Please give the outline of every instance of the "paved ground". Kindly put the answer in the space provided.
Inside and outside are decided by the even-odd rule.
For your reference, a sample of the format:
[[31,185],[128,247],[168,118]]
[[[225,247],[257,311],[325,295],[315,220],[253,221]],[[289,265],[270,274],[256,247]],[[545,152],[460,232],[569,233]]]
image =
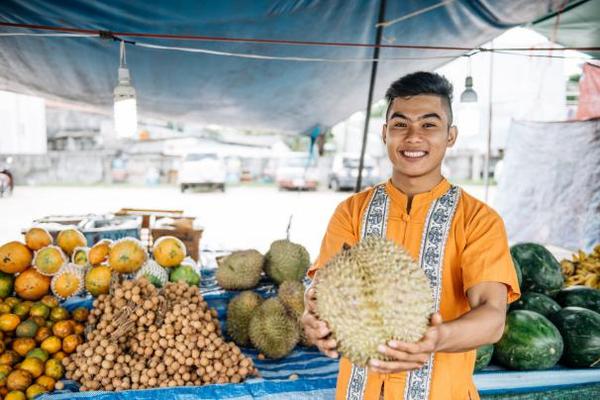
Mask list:
[[[12,197],[0,199],[0,244],[20,237],[21,229],[29,226],[32,220],[50,215],[65,215],[113,212],[123,207],[146,208],[183,209],[187,215],[196,216],[205,230],[201,246],[219,249],[234,249],[255,248],[262,252],[266,251],[273,240],[285,237],[289,218],[293,216],[291,234],[291,240],[301,243],[307,247],[313,260],[316,256],[329,219],[337,204],[352,193],[316,192],[281,192],[271,187],[231,187],[224,193],[190,193],[182,194],[174,187],[127,187],[111,186],[106,187],[17,187]],[[483,186],[464,187],[478,198],[483,198]]]

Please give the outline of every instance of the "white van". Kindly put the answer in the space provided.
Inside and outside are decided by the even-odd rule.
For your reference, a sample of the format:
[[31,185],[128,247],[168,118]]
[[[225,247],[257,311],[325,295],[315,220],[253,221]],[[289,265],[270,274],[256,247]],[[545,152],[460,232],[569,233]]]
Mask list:
[[193,188],[201,188],[214,189],[224,191],[226,178],[226,167],[225,160],[216,153],[190,153],[185,156],[178,173],[178,181],[182,193],[188,189]]

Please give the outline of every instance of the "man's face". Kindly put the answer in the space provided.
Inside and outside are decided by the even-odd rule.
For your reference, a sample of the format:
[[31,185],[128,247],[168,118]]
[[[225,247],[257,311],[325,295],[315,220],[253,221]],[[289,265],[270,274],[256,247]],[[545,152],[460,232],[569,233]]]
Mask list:
[[441,173],[441,164],[447,148],[452,147],[456,140],[457,132],[455,127],[449,127],[448,112],[441,97],[434,95],[418,95],[413,97],[395,98],[390,107],[387,117],[387,122],[383,127],[382,137],[387,148],[388,156],[393,165],[395,171],[408,177],[415,178],[435,173]]

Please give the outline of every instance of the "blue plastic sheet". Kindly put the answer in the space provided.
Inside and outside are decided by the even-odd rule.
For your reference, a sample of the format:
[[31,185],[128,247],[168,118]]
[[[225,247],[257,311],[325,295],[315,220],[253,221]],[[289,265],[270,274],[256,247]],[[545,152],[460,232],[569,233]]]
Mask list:
[[[334,398],[338,365],[338,361],[324,356],[315,349],[298,346],[289,356],[279,360],[257,359],[258,353],[255,349],[242,348],[243,353],[251,356],[260,373],[261,377],[250,379],[240,384],[210,385],[199,387],[185,387],[136,390],[117,392],[78,392],[78,385],[72,381],[66,381],[65,390],[43,395],[39,400],[83,400],[91,397],[101,400],[137,400],[156,399],[189,400],[228,399],[243,400],[250,399],[273,400],[322,400]],[[550,370],[540,371],[507,371],[494,365],[474,376],[475,383],[481,395],[515,394],[545,391],[586,384],[600,384],[600,369],[572,369],[558,366]],[[217,286],[214,275],[215,269],[205,269],[201,270],[202,276],[200,289],[209,306],[216,309],[224,332],[227,303],[239,292],[223,290]],[[80,306],[91,308],[93,300],[91,297],[70,299],[63,303],[64,307],[71,311]],[[264,297],[276,295],[276,288],[265,279],[261,282],[256,290]],[[297,380],[288,379],[293,375],[297,375]]]

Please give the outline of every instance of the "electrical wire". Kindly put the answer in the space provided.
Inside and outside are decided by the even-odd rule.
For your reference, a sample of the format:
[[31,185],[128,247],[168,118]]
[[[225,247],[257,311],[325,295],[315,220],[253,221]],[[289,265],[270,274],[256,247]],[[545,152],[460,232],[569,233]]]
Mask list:
[[375,27],[387,27],[402,21],[407,20],[414,17],[428,12],[443,6],[448,5],[456,0],[445,0],[441,2],[428,7],[423,8],[395,19],[376,24]]
[[[364,63],[375,62],[374,58],[331,58],[288,56],[272,56],[260,54],[233,52],[229,52],[192,47],[158,45],[144,42],[127,40],[117,36],[113,33],[99,32],[93,34],[89,33],[36,33],[14,32],[1,32],[0,37],[22,36],[31,37],[82,38],[95,38],[100,37],[144,48],[159,50],[175,51],[250,59],[282,61],[341,63]],[[377,60],[383,62],[419,60],[450,60],[460,56],[469,57],[482,52],[492,52],[507,55],[540,58],[595,60],[597,58],[586,56],[566,56],[546,54],[525,54],[520,51],[547,51],[551,49],[543,48],[530,48],[526,49],[514,48],[497,49],[477,48],[469,50],[468,54],[448,54],[433,56],[382,57]],[[416,45],[409,48],[424,50],[438,48],[438,46],[428,46],[424,49]],[[571,48],[558,47],[550,50],[566,50]]]
[[[214,42],[247,43],[304,46],[350,47],[351,47],[407,49],[432,50],[446,50],[469,51],[475,50],[473,48],[456,46],[401,45],[399,44],[378,44],[347,42],[307,41],[272,39],[242,38],[220,37],[193,35],[159,34],[152,33],[130,32],[118,32],[75,28],[69,27],[60,27],[43,25],[8,23],[10,22],[0,22],[0,26],[24,29],[45,30],[73,33],[96,35],[103,37],[131,37],[180,40],[190,40]],[[562,51],[566,50],[589,51],[600,51],[600,47],[564,47],[560,48],[539,48],[535,49],[525,48],[501,48],[496,50],[511,51]],[[480,51],[490,51],[490,49],[482,48],[476,48]]]
[[137,41],[132,43],[139,47],[172,51],[176,51],[233,57],[250,59],[269,60],[307,62],[349,63],[355,62],[358,63],[380,61],[420,60],[437,59],[453,59],[460,55],[453,54],[451,55],[429,56],[409,57],[390,57],[374,59],[370,58],[322,58],[308,57],[286,56],[271,56],[256,54],[241,53],[231,52],[227,52],[197,48],[170,46],[156,45]]

